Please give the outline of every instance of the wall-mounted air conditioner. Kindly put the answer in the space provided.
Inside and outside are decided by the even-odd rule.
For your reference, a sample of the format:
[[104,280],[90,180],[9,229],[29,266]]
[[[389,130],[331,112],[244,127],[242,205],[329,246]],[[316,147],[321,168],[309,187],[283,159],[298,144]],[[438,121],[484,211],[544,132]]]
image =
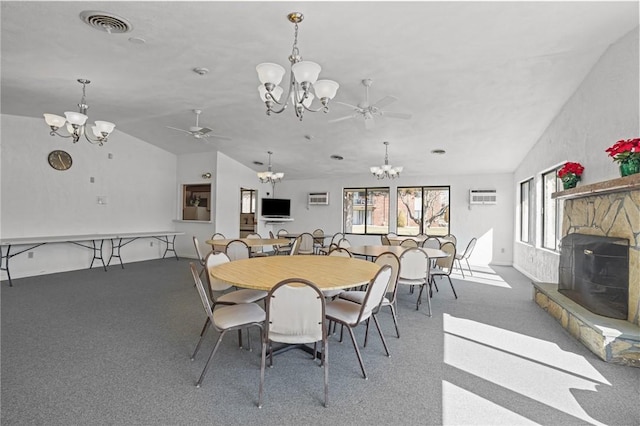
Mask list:
[[309,193],[308,196],[308,204],[311,205],[328,205],[329,203],[329,193],[327,192],[315,192],[313,193]]
[[481,204],[479,205],[486,204],[484,205],[491,204],[497,204],[497,190],[478,190],[470,189],[470,196],[469,200],[470,204]]

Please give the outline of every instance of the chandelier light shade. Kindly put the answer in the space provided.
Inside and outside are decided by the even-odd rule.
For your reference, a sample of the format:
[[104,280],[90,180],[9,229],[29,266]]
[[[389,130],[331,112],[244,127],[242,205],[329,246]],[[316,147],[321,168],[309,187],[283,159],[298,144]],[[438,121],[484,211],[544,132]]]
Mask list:
[[[296,115],[301,121],[305,111],[317,112],[319,111],[328,112],[329,101],[334,98],[339,87],[337,82],[330,80],[317,80],[321,71],[321,66],[314,62],[302,60],[297,46],[298,36],[298,25],[304,18],[300,12],[294,12],[287,15],[287,19],[295,25],[295,34],[292,52],[289,57],[290,65],[290,71],[287,96],[281,97],[285,90],[280,86],[286,71],[284,67],[274,63],[261,63],[256,68],[261,85],[258,88],[260,96],[267,108],[266,113],[270,116],[272,112],[278,114],[285,110],[290,101],[293,106]],[[314,110],[311,105],[314,98],[318,98],[322,105]]]
[[264,172],[258,172],[257,175],[261,183],[270,183],[273,185],[278,182],[282,180],[284,176],[284,172],[273,172],[272,170],[271,155],[274,154],[270,151],[268,151],[269,159],[268,167],[268,171]]
[[[91,82],[85,78],[76,80],[82,85],[82,97],[80,103],[78,104],[79,112],[67,111],[64,117],[58,115],[46,113],[44,114],[45,122],[51,128],[50,135],[52,136],[56,135],[66,138],[71,138],[75,144],[83,135],[88,142],[102,146],[114,129],[116,124],[105,121],[95,121],[95,125],[91,127],[91,137],[86,130],[86,122],[88,118],[86,114],[89,107],[86,103],[86,86]],[[68,134],[60,133],[59,130],[64,128]]]
[[380,166],[376,166],[370,167],[370,171],[378,180],[386,178],[393,179],[400,176],[400,174],[403,170],[403,166],[394,166],[389,165],[388,154],[388,148],[389,142],[385,141],[384,143],[385,147],[385,156],[384,165]]

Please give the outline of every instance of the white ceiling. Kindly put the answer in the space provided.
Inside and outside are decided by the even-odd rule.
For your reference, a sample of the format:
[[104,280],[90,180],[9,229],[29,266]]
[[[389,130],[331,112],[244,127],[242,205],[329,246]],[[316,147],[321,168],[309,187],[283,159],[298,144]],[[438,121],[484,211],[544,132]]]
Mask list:
[[[116,122],[117,128],[111,139],[118,138],[117,129],[176,154],[217,150],[258,171],[266,168],[251,164],[256,160],[267,163],[267,150],[273,151],[274,170],[286,172],[288,178],[312,178],[331,172],[341,176],[363,175],[384,160],[384,140],[389,140],[390,163],[404,166],[406,175],[512,172],[610,44],[638,26],[638,2],[260,2],[1,2],[1,113],[42,118],[42,112],[60,113],[75,109],[82,93],[78,77],[93,81],[87,88],[90,122],[99,119]],[[372,78],[371,101],[391,95],[399,99],[385,110],[412,113],[411,120],[377,118],[375,128],[366,131],[362,120],[327,121],[350,114],[348,107],[332,103],[329,113],[307,113],[301,123],[290,109],[269,118],[258,96],[257,63],[275,62],[287,67],[295,29],[285,16],[294,10],[306,15],[299,28],[299,46],[302,57],[322,64],[321,78],[333,79],[341,85],[335,100],[355,105],[365,96],[361,79]],[[134,28],[129,34],[108,34],[91,28],[78,17],[83,10],[98,10],[126,18]],[[208,139],[206,143],[165,127],[187,128],[194,124],[193,108],[204,110],[199,123],[233,140]],[[202,77],[191,70],[195,67],[206,67],[211,71]],[[445,156],[434,156],[431,149],[446,149]],[[143,38],[146,44],[131,43],[129,37]],[[329,160],[331,154],[343,155],[344,161]]]

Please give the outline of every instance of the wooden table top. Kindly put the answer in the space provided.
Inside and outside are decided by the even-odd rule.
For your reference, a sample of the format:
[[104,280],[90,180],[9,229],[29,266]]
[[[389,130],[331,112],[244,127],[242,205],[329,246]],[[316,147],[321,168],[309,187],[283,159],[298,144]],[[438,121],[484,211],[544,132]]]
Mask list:
[[260,239],[256,238],[239,238],[235,239],[226,239],[206,240],[206,243],[213,246],[226,246],[230,241],[240,240],[246,243],[249,247],[253,247],[273,245],[287,245],[291,242],[288,239],[284,238],[269,239],[265,238]]
[[[367,245],[365,246],[355,246],[349,247],[346,249],[355,255],[361,255],[369,257],[376,257],[385,252],[391,252],[395,254],[399,257],[410,247],[400,246],[372,245]],[[444,258],[449,257],[447,253],[441,250],[432,248],[418,248],[422,249],[430,258]]]
[[239,287],[269,291],[277,283],[288,278],[304,278],[314,283],[322,290],[337,290],[366,284],[373,278],[380,268],[377,264],[363,260],[343,257],[308,255],[310,256],[271,256],[237,260],[210,268],[209,272],[212,277]]
[[[405,240],[412,240],[417,242],[420,243],[430,237],[427,236],[397,236],[393,237],[388,237],[389,241],[392,242],[396,242],[400,243]],[[430,238],[434,238],[438,239],[441,243],[448,241],[449,241],[442,237],[432,237]]]

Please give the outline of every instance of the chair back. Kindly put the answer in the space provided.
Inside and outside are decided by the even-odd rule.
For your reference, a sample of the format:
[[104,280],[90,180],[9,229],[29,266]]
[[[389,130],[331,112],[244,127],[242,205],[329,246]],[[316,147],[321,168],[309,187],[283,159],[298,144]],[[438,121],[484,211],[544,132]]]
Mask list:
[[346,248],[340,247],[336,247],[331,250],[328,254],[330,256],[347,257],[351,258],[352,256],[351,252],[349,252]]
[[290,255],[298,255],[299,247],[300,247],[301,237],[299,236],[293,241],[290,252]]
[[198,261],[200,262],[200,264],[204,266],[204,258],[202,254],[200,249],[199,242],[196,236],[194,236],[192,237],[196,252]]
[[449,255],[445,258],[438,258],[436,261],[436,266],[442,269],[442,270],[446,270],[448,274],[451,273],[455,259],[456,251],[455,245],[450,241],[442,244],[441,248],[439,249],[443,251]]
[[205,259],[205,264],[207,273],[206,275],[209,286],[211,299],[213,300],[213,294],[210,292],[224,291],[231,287],[231,285],[223,281],[213,278],[209,273],[210,268],[212,268],[218,265],[225,263],[230,262],[230,258],[224,253],[215,253],[211,252],[213,253],[209,253]]
[[381,235],[380,237],[381,241],[381,245],[385,245],[390,246],[391,244],[387,235]]
[[395,296],[397,289],[397,283],[400,271],[400,260],[397,255],[391,252],[386,252],[381,254],[375,259],[375,263],[379,265],[387,265],[391,266],[392,270],[392,275],[387,288],[386,293],[391,293],[392,297],[390,299],[392,303]]
[[208,317],[213,324],[213,315],[212,308],[202,282],[199,276],[195,263],[190,262],[190,268],[194,281],[195,285],[197,289],[204,309]]
[[474,236],[469,242],[463,253],[462,258],[464,259],[468,259],[470,256],[475,246],[477,240]]
[[326,339],[325,304],[325,297],[315,284],[307,280],[299,278],[291,278],[282,281],[275,285],[268,294],[266,301],[266,323],[265,332],[267,337],[272,341],[286,343],[311,343]]
[[358,323],[374,312],[380,307],[392,276],[392,267],[388,265],[383,265],[368,285],[359,316],[357,324]]
[[342,238],[338,243],[338,247],[341,248],[347,248],[351,247],[351,245],[348,239],[344,238]]
[[314,238],[314,243],[316,244],[323,245],[324,243],[324,232],[322,229],[318,228],[319,229],[314,230],[312,234]]
[[298,254],[314,254],[314,239],[312,234],[308,233],[302,233],[299,237],[300,241],[298,250]]
[[433,237],[429,237],[423,241],[421,247],[426,248],[430,248],[439,249],[440,247],[440,242],[437,238]]
[[411,280],[426,279],[430,267],[428,255],[424,251],[416,247],[405,250],[400,257],[400,278],[409,279]]
[[450,241],[454,243],[455,246],[457,243],[457,238],[452,234],[448,234],[443,237],[442,238],[442,239]]
[[[257,233],[250,233],[245,237],[248,239],[262,239],[261,235]],[[263,250],[261,246],[254,246],[256,247],[251,247],[250,250],[251,253],[262,253]]]
[[329,245],[333,244],[337,245],[340,240],[345,237],[344,233],[340,232],[336,232],[332,237],[331,241]]
[[288,234],[289,232],[285,229],[281,229],[277,231],[277,235],[279,236]]
[[235,260],[246,259],[250,257],[250,251],[248,245],[244,241],[238,240],[233,240],[228,243],[225,249],[225,252],[231,261]]
[[270,240],[271,239],[276,239],[276,236],[272,233],[274,232],[270,230],[269,233]]
[[225,236],[221,233],[215,233],[211,236],[211,240],[221,239],[225,239]]
[[416,241],[412,239],[404,239],[400,244],[400,246],[407,247],[417,247],[419,246],[417,242],[418,241]]

